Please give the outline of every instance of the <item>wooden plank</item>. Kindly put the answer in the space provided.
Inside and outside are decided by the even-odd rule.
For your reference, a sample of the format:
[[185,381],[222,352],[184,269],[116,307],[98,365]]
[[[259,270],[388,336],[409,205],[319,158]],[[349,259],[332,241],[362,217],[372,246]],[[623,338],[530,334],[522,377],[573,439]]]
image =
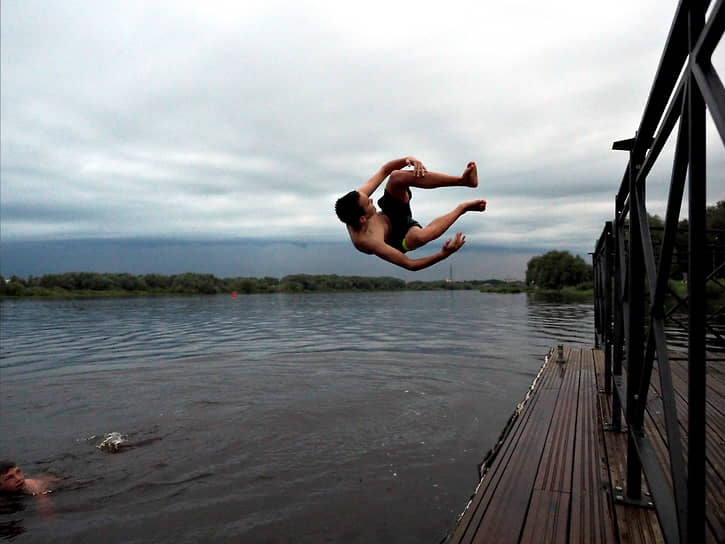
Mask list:
[[[708,539],[717,542],[725,542],[725,447],[725,419],[721,404],[725,403],[721,388],[724,387],[719,370],[713,362],[707,361],[708,382],[706,397],[706,431],[707,435],[706,446],[706,512]],[[683,443],[683,455],[687,460],[687,417],[688,413],[687,396],[687,378],[686,361],[677,360],[672,366],[673,384],[677,397],[678,421]],[[666,449],[666,439],[661,411],[659,378],[656,366],[653,374],[647,411],[652,421],[653,429],[647,429],[653,436],[657,436],[662,443],[660,447]],[[665,457],[662,461],[668,467],[669,459]]]
[[476,534],[472,541],[476,544],[487,542],[505,543],[518,541],[532,491],[558,392],[554,389],[542,389],[537,395],[538,401],[534,410],[523,428],[521,438],[512,452],[496,489],[495,500],[491,500],[487,514],[481,521]]
[[599,445],[603,441],[601,421],[598,412],[596,372],[591,350],[583,350],[580,371],[580,382],[573,473],[570,535],[572,542],[593,543],[615,543],[617,539],[613,506],[610,496],[610,488],[606,453]]
[[581,349],[571,351],[567,363],[553,367],[551,371],[557,373],[560,390],[549,431],[535,485],[535,489],[557,491],[568,493],[571,491],[571,468],[573,463],[574,443],[576,429],[577,407],[579,387]]
[[[549,544],[568,542],[569,520],[569,506],[571,502],[571,494],[559,491],[535,489],[532,495],[531,505],[526,518],[524,530],[520,541],[525,543],[542,542]],[[495,542],[494,539],[487,542]]]
[[[706,406],[707,419],[706,424],[707,439],[706,444],[706,500],[707,542],[725,542],[725,481],[723,477],[725,461],[722,436],[725,431],[725,422],[722,413],[723,396],[721,390],[723,386],[722,375],[709,360]],[[665,475],[669,476],[669,456],[661,397],[658,365],[654,364],[644,424],[644,428],[660,463],[665,469]],[[676,400],[678,423],[683,443],[683,454],[687,459],[687,361],[676,354],[671,359],[672,379]],[[648,518],[653,517],[645,513],[635,513],[617,505],[618,521],[623,541],[630,539],[643,542],[660,542],[660,536],[656,530],[650,530],[640,524],[649,524]],[[624,487],[626,459],[626,438],[619,444],[615,444],[611,460],[612,478],[616,485]],[[608,402],[602,413],[608,418],[610,413]],[[608,443],[617,442],[608,435]],[[620,510],[625,513],[619,515]]]
[[[504,541],[516,542],[522,526],[522,519],[515,519],[525,514],[535,475],[531,476],[531,483],[527,486],[525,481],[513,481],[511,474],[522,475],[527,468],[531,473],[532,458],[536,458],[536,466],[551,419],[558,391],[556,387],[557,376],[548,370],[552,368],[547,364],[542,369],[533,386],[531,394],[520,409],[517,419],[511,427],[491,465],[483,476],[481,481],[449,541],[453,543],[465,542],[469,543],[485,534],[492,522],[499,526],[497,533]],[[514,494],[506,499],[520,506],[512,519],[508,519],[513,510],[501,513],[500,502],[508,492]],[[502,519],[494,519],[502,515]]]
[[522,537],[522,542],[532,542],[541,539],[546,542],[567,542],[568,527],[572,480],[571,469],[573,461],[577,414],[577,403],[579,391],[580,349],[569,350],[567,363],[553,368],[549,370],[557,375],[560,389],[535,482],[528,515],[525,521]]
[[[662,544],[664,540],[655,511],[626,505],[616,502],[614,506],[616,527],[620,542],[630,544]],[[615,489],[624,490],[626,485],[626,467],[627,437],[625,433],[608,431],[603,433],[604,443],[609,469],[609,478],[614,494],[623,492]],[[608,423],[611,416],[612,395],[599,394],[599,416],[604,423]],[[603,377],[604,358],[602,352],[595,352],[595,363],[597,367],[596,375]],[[603,389],[603,381],[600,381],[597,388]],[[648,491],[645,486],[644,492]]]

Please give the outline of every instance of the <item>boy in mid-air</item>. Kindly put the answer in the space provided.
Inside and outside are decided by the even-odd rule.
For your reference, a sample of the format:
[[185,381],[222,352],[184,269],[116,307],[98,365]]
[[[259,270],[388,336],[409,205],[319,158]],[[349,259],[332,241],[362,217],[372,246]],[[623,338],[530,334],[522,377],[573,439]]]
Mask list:
[[[465,242],[465,236],[458,232],[453,239],[449,238],[438,253],[425,257],[414,259],[407,256],[406,252],[419,248],[442,235],[460,216],[469,211],[483,212],[486,208],[486,201],[481,199],[461,203],[448,213],[434,220],[424,228],[413,218],[409,203],[412,196],[411,187],[430,189],[439,187],[464,186],[475,188],[478,184],[477,168],[475,162],[469,162],[461,177],[427,171],[421,162],[413,157],[407,157],[390,161],[384,165],[362,186],[356,191],[351,191],[336,201],[335,209],[340,220],[346,224],[353,245],[361,252],[375,255],[394,264],[413,271],[426,268],[446,258],[458,250]],[[383,196],[378,200],[379,211],[375,208],[371,195],[389,175],[389,180],[385,187]],[[411,165],[414,170],[401,170]]]

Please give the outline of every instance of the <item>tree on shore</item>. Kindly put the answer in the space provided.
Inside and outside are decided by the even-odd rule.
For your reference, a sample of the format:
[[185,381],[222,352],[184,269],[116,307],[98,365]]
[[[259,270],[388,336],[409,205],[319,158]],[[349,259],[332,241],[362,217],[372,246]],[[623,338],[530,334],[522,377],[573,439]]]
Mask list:
[[576,286],[592,281],[592,267],[579,256],[573,256],[569,251],[550,251],[543,255],[534,257],[527,262],[526,284],[547,289],[559,289],[569,286]]

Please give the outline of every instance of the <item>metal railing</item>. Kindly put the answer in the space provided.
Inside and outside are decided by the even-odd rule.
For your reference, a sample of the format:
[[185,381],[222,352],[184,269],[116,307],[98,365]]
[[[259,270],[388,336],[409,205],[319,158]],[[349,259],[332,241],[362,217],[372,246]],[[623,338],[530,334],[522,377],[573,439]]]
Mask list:
[[[705,483],[706,338],[719,335],[707,319],[706,282],[722,277],[722,265],[712,267],[712,252],[706,247],[706,110],[710,115],[725,145],[725,89],[710,59],[722,36],[725,25],[724,0],[717,1],[706,18],[709,0],[683,1],[679,3],[638,130],[634,138],[613,143],[613,149],[629,151],[629,159],[616,199],[615,218],[606,224],[593,255],[594,270],[596,343],[605,353],[605,390],[613,394],[610,429],[626,431],[628,437],[625,503],[643,504],[641,477],[644,473],[666,542],[705,542],[706,524]],[[680,212],[686,185],[688,202],[687,297],[676,299],[678,307],[686,306],[688,389],[687,460],[685,464],[670,365],[665,302],[671,296],[670,281]],[[664,228],[656,256],[645,201],[646,179],[675,127],[678,125]],[[647,396],[656,358],[670,466],[662,466],[644,429]],[[627,428],[621,425],[622,412],[626,419]]]

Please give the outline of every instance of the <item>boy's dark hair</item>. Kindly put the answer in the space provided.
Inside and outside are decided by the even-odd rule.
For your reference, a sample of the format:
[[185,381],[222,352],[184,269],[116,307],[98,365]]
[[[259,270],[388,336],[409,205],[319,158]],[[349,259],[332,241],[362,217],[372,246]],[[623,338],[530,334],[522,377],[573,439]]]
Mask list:
[[336,214],[341,221],[354,228],[359,227],[360,219],[364,214],[364,210],[359,203],[360,193],[354,189],[336,201],[335,208]]
[[15,462],[8,460],[4,460],[0,461],[0,475],[4,474],[16,466],[17,466]]

